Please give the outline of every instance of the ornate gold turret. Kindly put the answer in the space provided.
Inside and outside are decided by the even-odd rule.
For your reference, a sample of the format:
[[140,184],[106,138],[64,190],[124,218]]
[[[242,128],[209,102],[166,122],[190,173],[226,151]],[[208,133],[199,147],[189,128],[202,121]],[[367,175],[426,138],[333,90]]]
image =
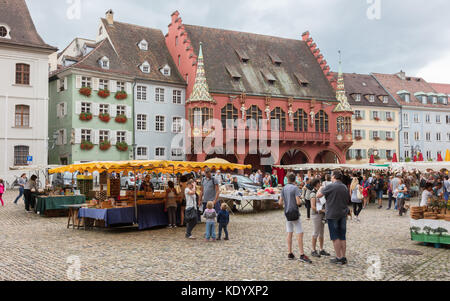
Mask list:
[[346,94],[345,87],[344,78],[342,70],[341,51],[339,51],[339,70],[337,84],[336,97],[339,102],[339,103],[334,110],[334,112],[353,112],[353,110],[348,101]]
[[187,102],[210,102],[215,103],[215,100],[211,96],[209,92],[209,87],[206,79],[206,75],[204,65],[204,60],[203,56],[202,43],[200,43],[199,56],[198,56],[196,77],[194,87],[193,85],[193,90]]

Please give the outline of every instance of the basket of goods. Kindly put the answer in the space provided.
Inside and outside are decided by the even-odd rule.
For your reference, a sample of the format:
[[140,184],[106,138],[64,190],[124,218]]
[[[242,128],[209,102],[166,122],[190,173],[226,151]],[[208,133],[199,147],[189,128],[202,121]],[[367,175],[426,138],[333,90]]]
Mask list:
[[424,211],[425,207],[411,207],[411,218],[416,220],[423,219],[424,217]]
[[444,219],[447,221],[450,221],[450,214],[446,214]]
[[424,219],[431,219],[436,220],[437,218],[437,213],[431,212],[425,212],[424,215]]
[[152,192],[145,192],[145,198],[148,199],[153,199],[154,197],[154,193]]
[[103,209],[109,209],[113,208],[111,201],[103,201],[102,203],[101,201],[100,208]]

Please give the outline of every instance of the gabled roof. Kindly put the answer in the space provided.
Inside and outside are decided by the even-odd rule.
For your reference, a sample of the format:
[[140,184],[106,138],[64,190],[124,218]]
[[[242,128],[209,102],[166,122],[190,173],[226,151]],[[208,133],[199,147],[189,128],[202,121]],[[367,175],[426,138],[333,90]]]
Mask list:
[[[363,106],[386,107],[400,107],[399,105],[379,83],[370,75],[365,74],[347,73],[343,73],[346,93],[349,103],[353,106]],[[370,102],[365,96],[367,95],[375,95],[376,97],[375,102]],[[380,96],[388,96],[388,104],[383,103],[382,97],[380,101]],[[359,102],[355,101],[355,95],[360,93],[361,97],[361,101]]]
[[[400,76],[397,74],[386,74],[374,73],[372,74],[383,87],[385,89],[389,91],[390,93],[396,100],[399,103],[403,106],[416,106],[420,107],[441,108],[450,108],[450,105],[436,104],[424,104],[414,96],[418,93],[422,92],[428,95],[428,93],[436,93],[433,87],[422,78],[418,77],[410,77]],[[398,92],[403,90],[410,92],[410,103],[405,102],[400,96]]]
[[[336,96],[316,59],[304,41],[219,29],[190,25],[183,25],[195,54],[199,54],[199,45],[203,42],[204,61],[207,81],[211,92],[220,93],[240,93],[244,92],[248,95],[264,95],[276,97],[289,97],[309,99],[315,98],[319,100],[336,101]],[[305,87],[301,85],[295,73],[303,74],[309,84]],[[235,80],[230,73],[242,75],[240,82]],[[242,62],[242,59],[248,59],[247,63]],[[279,61],[279,66],[272,61]],[[276,80],[272,85],[269,80]]]
[[6,44],[23,46],[37,48],[54,52],[58,49],[45,43],[38,33],[31,17],[27,6],[25,0],[0,0],[0,23],[5,24],[10,28],[10,33],[11,39],[0,38],[0,44]]
[[[103,25],[106,29],[109,37],[123,64],[123,68],[127,73],[132,74],[138,78],[163,82],[186,85],[186,82],[180,74],[167,48],[164,35],[161,30],[144,27],[120,22],[114,21],[113,25],[109,25],[105,18],[101,19]],[[151,66],[151,72],[147,74],[142,72],[139,68],[146,60]],[[144,39],[148,42],[148,51],[139,50],[138,43]],[[164,76],[160,71],[167,63],[172,71],[169,76]]]
[[443,94],[450,95],[450,84],[434,83],[430,83],[430,84],[434,89],[437,93]]

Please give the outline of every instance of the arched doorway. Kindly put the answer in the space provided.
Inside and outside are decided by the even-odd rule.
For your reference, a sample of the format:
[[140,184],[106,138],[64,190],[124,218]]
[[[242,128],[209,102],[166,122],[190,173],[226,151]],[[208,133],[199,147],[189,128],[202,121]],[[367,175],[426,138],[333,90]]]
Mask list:
[[303,151],[295,149],[291,149],[293,150],[290,150],[284,154],[281,160],[281,165],[290,165],[301,164],[305,164],[309,162],[309,160],[307,156]]
[[223,159],[231,163],[237,164],[238,162],[238,161],[235,155],[225,155],[211,154],[213,155],[209,155],[206,157],[206,161],[212,159],[216,158]]
[[246,165],[252,165],[252,170],[245,170],[245,173],[249,174],[250,173],[254,170],[260,170],[263,172],[270,172],[271,170],[271,166],[269,165],[263,165],[264,161],[264,157],[266,159],[270,158],[270,154],[264,155],[258,154],[256,155],[249,155],[245,158],[244,163]]
[[314,161],[315,164],[338,164],[340,163],[340,159],[339,158],[334,152],[326,150],[319,153],[316,157]]

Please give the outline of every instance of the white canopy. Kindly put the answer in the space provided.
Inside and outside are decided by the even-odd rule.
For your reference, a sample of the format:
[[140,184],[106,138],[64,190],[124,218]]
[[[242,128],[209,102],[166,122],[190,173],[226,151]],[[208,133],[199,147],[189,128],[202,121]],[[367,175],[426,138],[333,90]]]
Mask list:
[[390,165],[388,164],[384,165],[370,164],[298,164],[296,165],[276,165],[275,168],[282,168],[288,170],[311,170],[309,169],[318,170],[323,170],[328,169],[333,170],[337,169],[362,170],[385,170],[389,169]]

